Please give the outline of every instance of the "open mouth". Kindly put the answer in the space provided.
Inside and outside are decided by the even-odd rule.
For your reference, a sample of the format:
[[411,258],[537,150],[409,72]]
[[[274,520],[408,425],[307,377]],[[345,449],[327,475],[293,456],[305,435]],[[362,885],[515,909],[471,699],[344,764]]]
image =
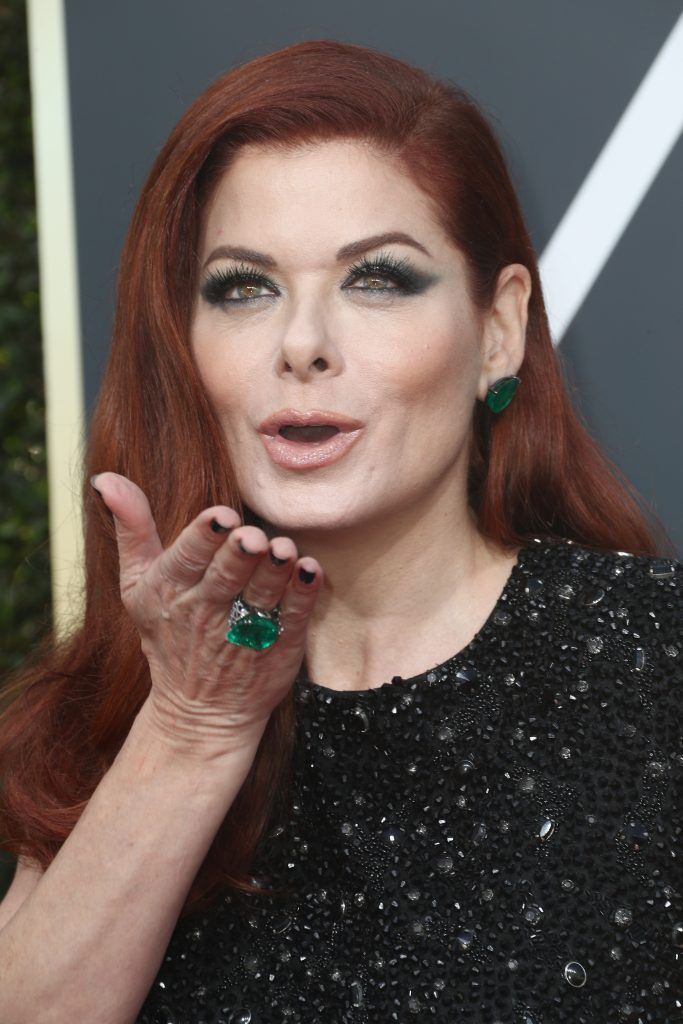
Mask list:
[[320,444],[325,442],[340,432],[338,427],[332,425],[304,426],[285,425],[278,430],[279,435],[288,440],[304,444]]

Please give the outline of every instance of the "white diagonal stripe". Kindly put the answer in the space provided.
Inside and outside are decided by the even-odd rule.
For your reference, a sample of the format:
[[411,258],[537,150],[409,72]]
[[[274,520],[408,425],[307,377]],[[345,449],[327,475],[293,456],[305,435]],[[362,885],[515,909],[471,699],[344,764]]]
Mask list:
[[653,181],[675,144],[683,128],[683,15],[681,15],[666,40],[548,243],[539,261],[542,282],[554,344],[559,344]]

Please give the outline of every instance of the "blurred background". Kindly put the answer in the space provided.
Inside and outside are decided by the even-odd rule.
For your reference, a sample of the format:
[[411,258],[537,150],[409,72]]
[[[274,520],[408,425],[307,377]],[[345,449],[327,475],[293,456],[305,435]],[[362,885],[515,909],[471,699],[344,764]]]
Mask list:
[[[80,577],[80,452],[107,353],[119,252],[135,200],[150,165],[177,119],[200,91],[231,66],[302,39],[335,38],[377,47],[463,86],[481,103],[503,145],[538,254],[554,336],[576,409],[683,552],[683,480],[679,458],[683,429],[683,280],[681,183],[683,179],[683,6],[680,0],[575,0],[573,4],[495,0],[423,0],[419,7],[402,0],[383,6],[348,0],[343,5],[253,0],[248,11],[224,0],[118,0],[115,5],[89,0],[0,0],[0,682],[47,630],[64,626],[78,617]],[[11,875],[12,863],[0,860],[0,895]]]

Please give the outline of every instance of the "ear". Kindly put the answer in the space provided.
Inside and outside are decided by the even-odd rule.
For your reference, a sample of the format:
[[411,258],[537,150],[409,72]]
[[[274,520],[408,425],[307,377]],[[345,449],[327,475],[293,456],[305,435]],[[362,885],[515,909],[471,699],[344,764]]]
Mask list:
[[482,317],[482,367],[476,396],[484,402],[489,388],[500,377],[516,375],[523,361],[525,351],[526,329],[528,317],[528,304],[532,288],[531,275],[523,264],[510,264],[503,268],[499,275],[495,295],[490,308]]

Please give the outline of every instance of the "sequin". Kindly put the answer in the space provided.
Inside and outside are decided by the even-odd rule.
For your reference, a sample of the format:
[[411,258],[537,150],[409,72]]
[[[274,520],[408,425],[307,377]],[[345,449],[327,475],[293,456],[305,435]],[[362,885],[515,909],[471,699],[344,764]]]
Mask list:
[[488,622],[460,654],[409,679],[398,676],[367,691],[337,692],[301,677],[293,689],[296,719],[291,808],[269,823],[248,874],[267,886],[259,895],[218,893],[210,908],[178,923],[136,1024],[405,1024],[410,1020],[465,1024],[671,1024],[682,1017],[683,905],[681,874],[683,755],[681,734],[683,679],[680,563],[538,539],[527,544]]

